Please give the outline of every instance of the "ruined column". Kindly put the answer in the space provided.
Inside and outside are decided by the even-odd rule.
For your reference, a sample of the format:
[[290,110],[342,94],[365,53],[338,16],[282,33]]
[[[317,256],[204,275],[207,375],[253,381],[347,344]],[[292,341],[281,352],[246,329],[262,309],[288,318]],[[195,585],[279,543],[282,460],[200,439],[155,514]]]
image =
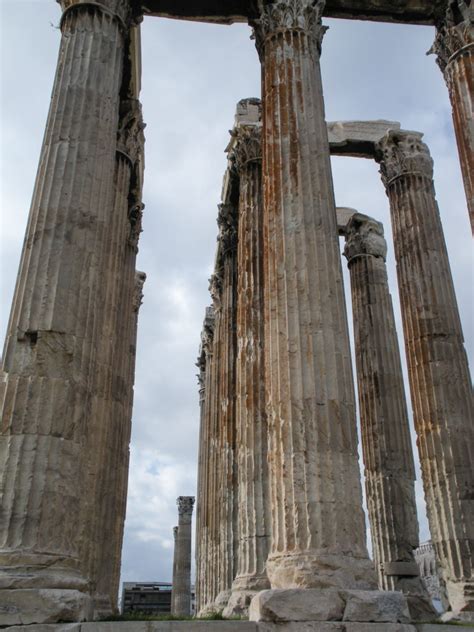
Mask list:
[[261,143],[260,100],[248,99],[240,102],[237,107],[236,123],[228,149],[229,155],[233,156],[240,183],[239,188],[239,212],[237,268],[237,344],[236,373],[236,455],[238,482],[238,564],[229,602],[223,616],[247,615],[250,601],[257,591],[270,587],[265,567],[268,554],[270,522],[270,503],[268,493],[267,437],[264,372],[263,272],[263,209],[261,171]]
[[377,147],[382,177],[390,203],[399,288],[414,418],[430,527],[433,542],[446,584],[451,608],[454,613],[474,610],[474,585],[473,570],[474,548],[474,473],[472,465],[474,454],[474,429],[472,409],[472,387],[460,320],[442,227],[433,184],[433,163],[427,147],[422,141],[422,133],[395,131],[387,134]]
[[367,502],[374,555],[380,588],[384,590],[400,590],[407,595],[410,613],[413,620],[430,620],[436,614],[421,581],[413,551],[419,546],[418,525],[414,482],[415,473],[402,370],[396,327],[385,262],[387,247],[381,223],[363,214],[354,213],[344,229],[346,243],[344,251],[350,272],[360,416]]
[[208,523],[209,477],[210,441],[210,408],[209,404],[211,381],[212,345],[214,333],[215,316],[213,307],[207,307],[201,335],[201,345],[197,364],[200,370],[199,377],[199,389],[201,418],[199,439],[197,512],[196,521],[196,610],[198,614],[208,601],[207,594],[207,583],[209,575],[208,533],[209,527]]
[[451,102],[454,127],[458,148],[472,231],[474,232],[474,78],[474,8],[470,6],[469,0],[448,0],[444,18],[437,26],[435,41],[429,52],[437,55],[437,62],[442,72],[447,85]]
[[0,443],[0,490],[2,513],[0,524],[0,602],[8,608],[0,617],[0,624],[83,619],[91,614],[87,571],[80,557],[83,546],[80,517],[89,482],[85,444],[92,427],[91,408],[97,377],[97,349],[106,306],[101,288],[107,265],[104,255],[113,213],[115,152],[124,54],[131,9],[127,0],[103,0],[91,4],[62,0],[62,36],[56,77],[3,356],[2,405],[3,422]]
[[186,616],[191,615],[191,528],[193,507],[195,499],[189,496],[179,496],[177,502],[179,515],[178,528],[175,544],[175,560],[173,572],[172,597],[172,614],[179,616]]
[[262,64],[264,237],[263,262],[265,281],[265,372],[267,383],[269,451],[269,480],[272,510],[272,538],[267,570],[272,588],[345,587],[371,587],[375,579],[367,552],[358,457],[355,406],[348,331],[327,132],[325,120],[319,59],[324,31],[321,21],[324,4],[323,0],[277,0],[269,3],[260,2],[260,17],[254,24],[256,42]]
[[174,586],[177,575],[176,574],[178,547],[177,537],[179,526],[173,526],[173,541],[174,545],[173,552],[173,558],[172,579],[172,583],[171,606],[171,613],[174,613],[175,607],[175,601],[176,593],[174,589]]

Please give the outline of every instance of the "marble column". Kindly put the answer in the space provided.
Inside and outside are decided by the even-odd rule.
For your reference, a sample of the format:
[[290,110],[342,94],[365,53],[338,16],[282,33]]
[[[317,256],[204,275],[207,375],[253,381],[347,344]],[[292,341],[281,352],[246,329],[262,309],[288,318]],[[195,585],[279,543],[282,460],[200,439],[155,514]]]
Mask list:
[[474,473],[472,465],[474,456],[474,435],[472,386],[452,278],[433,182],[433,163],[427,147],[422,140],[422,134],[401,131],[388,133],[377,147],[382,177],[390,202],[395,253],[414,418],[431,534],[448,593],[450,605],[454,613],[474,610],[474,584],[473,571],[474,549]]
[[416,478],[397,333],[385,262],[387,250],[382,224],[364,214],[354,213],[344,229],[346,243],[344,251],[350,272],[356,360],[363,455],[365,470],[366,493],[374,555],[380,588],[384,590],[402,590],[407,596],[410,613],[413,620],[429,620],[436,615],[420,577],[413,551],[420,545],[414,482]]
[[236,523],[235,503],[237,490],[235,459],[235,379],[236,343],[237,239],[237,208],[231,203],[224,203],[219,206],[218,222],[219,230],[219,241],[216,268],[220,270],[219,300],[219,350],[215,352],[215,360],[218,373],[218,379],[216,415],[217,426],[216,439],[216,510],[217,564],[214,570],[216,577],[216,598],[213,609],[220,612],[227,604],[233,580],[236,572],[234,542]]
[[239,102],[236,120],[228,150],[234,160],[239,179],[239,212],[237,268],[237,345],[236,374],[236,455],[238,482],[238,563],[236,575],[232,585],[232,594],[223,616],[247,615],[250,601],[257,591],[270,587],[265,567],[268,554],[270,522],[270,506],[268,492],[267,435],[265,401],[263,331],[263,209],[261,173],[261,140],[260,101],[249,99]]
[[257,47],[262,64],[264,239],[263,249],[265,321],[265,371],[268,392],[269,480],[272,514],[272,538],[267,570],[272,588],[373,587],[375,578],[367,550],[358,456],[354,390],[331,170],[319,61],[324,28],[320,22],[325,3],[320,0],[277,0],[269,3],[260,2],[260,18],[253,23]]
[[131,394],[133,390],[138,309],[141,303],[142,288],[146,275],[135,272],[137,246],[135,208],[141,206],[141,165],[144,150],[143,123],[140,103],[135,99],[127,99],[121,103],[116,155],[114,212],[109,227],[109,237],[104,254],[107,264],[103,281],[103,290],[106,314],[99,339],[97,378],[97,386],[92,402],[93,430],[88,434],[88,449],[90,488],[84,510],[83,528],[89,530],[89,537],[83,537],[84,543],[89,545],[88,554],[89,575],[93,590],[95,616],[101,619],[117,610],[117,601],[126,494],[123,498],[123,482],[128,480],[128,456],[131,426]]
[[207,583],[209,575],[208,548],[208,489],[210,446],[210,416],[209,397],[211,385],[212,341],[213,343],[215,315],[213,307],[207,307],[201,335],[201,343],[197,366],[200,371],[198,378],[199,382],[200,411],[201,415],[199,441],[197,500],[196,533],[196,610],[198,614],[208,601],[207,594]]
[[474,232],[474,69],[474,9],[470,5],[469,0],[448,0],[444,19],[437,25],[435,41],[429,52],[437,54],[437,62],[442,72],[447,85],[451,102],[454,127],[458,148],[472,231]]
[[187,616],[191,614],[191,555],[192,515],[195,498],[188,496],[179,496],[177,502],[179,515],[178,528],[175,544],[176,548],[175,555],[175,560],[173,572],[172,597],[172,614],[179,616]]
[[114,208],[114,168],[124,53],[130,14],[128,0],[106,0],[86,4],[63,0],[59,60],[3,356],[1,396],[3,421],[0,440],[0,491],[2,510],[0,525],[0,602],[8,607],[0,616],[1,625],[24,621],[35,622],[85,618],[90,615],[89,579],[80,555],[83,545],[78,525],[89,482],[85,444],[92,427],[91,407],[96,385],[99,338],[105,310],[101,287],[107,265],[104,255]]
[[177,539],[179,526],[175,526],[173,529],[173,542],[174,546],[173,553],[173,560],[172,579],[172,583],[171,606],[171,613],[174,613],[175,607],[175,601],[176,593],[174,589],[174,585],[176,577],[177,556],[178,552],[178,544]]

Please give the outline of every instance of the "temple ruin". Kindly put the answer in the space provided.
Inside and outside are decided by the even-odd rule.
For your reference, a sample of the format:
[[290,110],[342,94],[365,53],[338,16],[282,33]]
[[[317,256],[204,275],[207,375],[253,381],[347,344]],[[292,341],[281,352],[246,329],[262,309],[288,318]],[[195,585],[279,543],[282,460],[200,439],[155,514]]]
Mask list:
[[[448,86],[469,214],[474,229],[472,76],[473,8],[464,0],[58,0],[62,10],[60,54],[2,361],[2,420],[0,443],[0,626],[98,620],[116,610],[126,501],[137,322],[146,274],[135,269],[143,208],[144,130],[140,101],[140,21],[156,16],[221,23],[246,22],[252,27],[262,69],[262,96],[239,102],[227,152],[228,162],[218,214],[218,243],[198,358],[200,418],[196,535],[196,594],[199,617],[218,612],[251,620],[232,623],[235,630],[346,632],[417,632],[416,622],[436,618],[413,553],[419,545],[414,490],[414,467],[400,357],[385,263],[387,248],[381,223],[360,210],[336,208],[329,156],[342,155],[376,160],[389,202],[412,405],[432,540],[449,608],[447,618],[474,621],[474,435],[472,385],[433,181],[433,162],[422,134],[390,121],[326,122],[320,65],[327,16],[436,26],[434,53]],[[180,497],[174,566],[173,612],[188,614],[192,497]],[[350,275],[363,459],[374,562],[368,556],[359,464],[355,395],[339,240],[342,235]]]

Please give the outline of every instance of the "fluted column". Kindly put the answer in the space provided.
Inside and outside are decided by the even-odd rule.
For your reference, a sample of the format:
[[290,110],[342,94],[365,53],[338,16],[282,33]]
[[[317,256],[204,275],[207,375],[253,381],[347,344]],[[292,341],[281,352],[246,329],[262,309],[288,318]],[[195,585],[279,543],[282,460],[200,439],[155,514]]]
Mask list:
[[414,620],[428,620],[436,615],[421,581],[413,553],[419,544],[419,532],[414,485],[415,473],[402,370],[396,327],[385,262],[387,247],[381,223],[363,214],[355,213],[349,221],[344,232],[346,241],[344,252],[350,271],[360,417],[367,500],[373,547],[380,588],[384,590],[401,590],[407,594],[410,613]]
[[193,507],[195,501],[194,497],[184,496],[179,496],[177,502],[179,515],[178,530],[175,542],[176,547],[172,589],[172,614],[179,616],[187,616],[191,614],[191,536],[192,532],[191,528]]
[[256,41],[262,63],[263,107],[263,148],[265,319],[266,378],[268,391],[269,475],[272,511],[272,540],[267,569],[272,588],[372,586],[375,579],[367,553],[358,458],[355,407],[348,332],[327,132],[325,120],[319,59],[324,31],[320,21],[325,2],[318,0],[278,0],[260,4],[261,15],[254,25]]
[[[257,591],[270,587],[265,567],[268,553],[270,521],[270,506],[268,493],[267,436],[265,401],[263,331],[263,209],[261,174],[261,124],[260,117],[254,122],[243,122],[233,127],[230,154],[234,159],[240,183],[239,190],[239,212],[237,269],[237,342],[236,377],[236,455],[238,482],[238,563],[236,576],[232,585],[232,594],[223,616],[246,614],[251,599]],[[248,110],[255,105],[255,100],[239,102],[238,111],[248,105]]]
[[378,152],[382,177],[390,202],[398,279],[414,418],[430,527],[433,542],[447,588],[452,611],[474,610],[474,585],[473,570],[474,548],[474,473],[472,465],[474,454],[474,429],[472,407],[472,387],[450,267],[433,184],[433,164],[427,147],[422,141],[422,134],[401,131],[388,133],[379,145]]
[[429,52],[437,54],[437,62],[442,72],[447,85],[451,102],[454,127],[458,148],[472,231],[474,232],[474,9],[470,4],[470,0],[449,0],[444,18],[437,26],[435,41]]
[[218,223],[219,227],[219,241],[216,268],[221,270],[219,296],[220,307],[219,316],[220,321],[219,332],[219,351],[215,356],[219,374],[217,394],[217,423],[216,500],[217,536],[218,540],[217,561],[215,571],[217,583],[216,590],[217,594],[214,609],[218,611],[224,608],[228,601],[233,580],[236,572],[234,556],[234,539],[236,526],[235,499],[237,488],[235,457],[235,378],[236,346],[237,237],[237,208],[231,203],[219,205]]
[[92,585],[96,617],[103,618],[117,609],[117,600],[125,506],[123,495],[123,479],[128,479],[128,455],[131,419],[131,404],[128,400],[133,389],[138,309],[141,303],[139,296],[146,276],[142,273],[135,274],[136,246],[135,206],[141,207],[141,164],[143,157],[143,123],[140,103],[135,99],[126,99],[121,104],[116,156],[114,212],[109,227],[109,236],[104,255],[107,263],[103,281],[105,315],[99,340],[97,386],[92,402],[93,430],[89,433],[87,451],[89,463],[90,488],[84,510],[84,544],[88,549],[84,554],[88,556],[89,574]]
[[[2,513],[0,524],[0,601],[9,605],[9,614],[2,615],[1,624],[15,622],[33,612],[31,621],[88,616],[88,579],[80,562],[81,532],[77,525],[88,482],[84,444],[91,427],[91,400],[95,387],[98,339],[104,314],[104,298],[100,288],[106,265],[104,254],[113,207],[113,180],[124,50],[130,13],[128,0],[104,0],[94,3],[61,2],[64,11],[61,23],[62,39],[55,82],[3,356],[2,410],[3,420],[0,448],[0,490]],[[49,589],[48,595],[38,593],[40,589]]]
[[197,500],[196,533],[196,613],[200,612],[207,602],[207,582],[210,570],[209,565],[208,542],[208,505],[209,491],[208,487],[209,475],[210,443],[210,408],[209,403],[212,354],[212,346],[214,331],[215,316],[213,307],[207,307],[201,335],[201,346],[197,364],[200,371],[198,378],[199,382],[200,410],[201,415],[199,441]]

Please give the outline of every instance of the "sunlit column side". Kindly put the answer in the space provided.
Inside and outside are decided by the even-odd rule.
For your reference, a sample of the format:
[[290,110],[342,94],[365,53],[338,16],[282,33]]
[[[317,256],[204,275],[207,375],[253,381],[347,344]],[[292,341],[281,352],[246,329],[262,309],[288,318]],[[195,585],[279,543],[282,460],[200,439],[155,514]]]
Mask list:
[[175,542],[175,550],[172,591],[172,606],[171,613],[177,616],[189,616],[191,613],[191,554],[192,516],[195,499],[189,496],[181,496],[177,498],[178,511],[179,515],[177,536]]
[[96,388],[92,401],[92,418],[94,426],[87,439],[88,470],[90,482],[82,527],[84,531],[83,541],[94,600],[95,617],[102,618],[116,611],[125,507],[123,485],[128,480],[128,458],[131,418],[131,396],[133,389],[138,310],[141,303],[141,293],[146,274],[135,272],[138,236],[141,229],[137,221],[141,212],[141,189],[144,142],[141,106],[136,98],[121,101],[114,182],[115,190],[114,212],[109,227],[109,237],[104,252],[107,265],[103,281],[105,315],[99,339]]
[[444,18],[437,26],[435,41],[429,52],[437,54],[437,62],[442,72],[447,85],[451,102],[453,120],[458,148],[472,231],[474,232],[474,8],[470,6],[469,0],[449,0]]
[[0,443],[0,491],[2,511],[0,526],[0,602],[8,607],[0,616],[0,624],[75,619],[89,616],[88,579],[80,557],[82,531],[77,527],[88,488],[85,442],[92,427],[91,398],[96,386],[98,340],[104,315],[104,298],[101,288],[107,264],[104,254],[113,212],[115,155],[124,52],[131,14],[128,0],[106,0],[86,4],[63,0],[59,60],[3,356],[2,407],[3,422]]
[[454,613],[474,609],[474,585],[473,570],[474,548],[474,473],[472,465],[474,454],[474,436],[472,386],[449,262],[433,182],[433,162],[420,134],[413,132],[389,132],[379,144],[378,153],[382,177],[390,202],[395,252],[412,401],[431,535],[447,588],[450,605]]
[[381,223],[363,214],[354,213],[344,229],[346,243],[344,251],[350,272],[361,433],[365,471],[366,493],[373,548],[380,589],[386,590],[400,590],[407,594],[410,613],[414,620],[429,620],[436,615],[420,577],[413,551],[420,545],[415,494],[415,472],[399,347],[385,261],[387,248]]
[[268,385],[269,478],[272,512],[272,540],[267,569],[272,588],[341,587],[368,587],[374,585],[375,577],[367,554],[358,455],[353,381],[332,179],[319,61],[324,28],[320,22],[325,2],[313,0],[280,0],[260,4],[260,17],[254,24],[256,42],[262,64],[263,120],[263,148],[265,323],[266,378]]
[[239,179],[239,212],[237,270],[237,344],[236,373],[236,456],[238,483],[238,564],[229,602],[223,616],[247,615],[250,601],[257,591],[270,587],[266,571],[266,560],[268,555],[270,520],[270,509],[268,492],[267,436],[265,401],[263,331],[263,209],[261,171],[261,143],[260,100],[248,99],[238,103],[236,120],[228,150],[234,159]]
[[235,497],[237,490],[235,455],[235,370],[237,350],[236,345],[237,265],[237,221],[238,209],[231,203],[224,203],[219,206],[218,220],[219,238],[216,269],[220,269],[220,344],[219,353],[215,355],[219,374],[218,387],[217,415],[218,425],[217,431],[216,494],[216,510],[218,546],[215,571],[217,582],[214,610],[221,611],[227,604],[236,570],[234,556],[234,544],[236,523],[235,506]]

